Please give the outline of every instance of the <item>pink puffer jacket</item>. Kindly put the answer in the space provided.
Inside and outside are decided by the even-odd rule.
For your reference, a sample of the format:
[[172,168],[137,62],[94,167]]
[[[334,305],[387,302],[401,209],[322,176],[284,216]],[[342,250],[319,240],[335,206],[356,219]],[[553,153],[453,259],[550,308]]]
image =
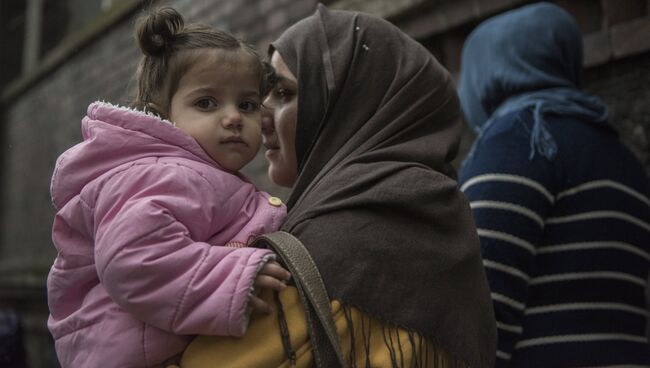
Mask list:
[[279,229],[287,208],[270,204],[268,195],[259,191],[243,177],[223,171],[189,135],[154,116],[104,103],[97,102],[90,105],[81,125],[84,141],[59,156],[51,185],[52,200],[57,211],[53,227],[53,240],[58,252],[47,281],[50,315],[48,326],[56,341],[57,353],[62,367],[154,367],[183,350],[194,334],[241,336],[247,328],[249,293],[258,270],[273,254],[268,250],[223,245],[229,244],[246,244],[250,237]]

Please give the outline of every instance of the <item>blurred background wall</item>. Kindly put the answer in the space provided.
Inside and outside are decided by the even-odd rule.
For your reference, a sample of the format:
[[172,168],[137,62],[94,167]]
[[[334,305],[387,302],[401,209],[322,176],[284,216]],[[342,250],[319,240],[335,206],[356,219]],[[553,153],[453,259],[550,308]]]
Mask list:
[[[132,78],[139,56],[132,34],[135,18],[148,6],[171,5],[177,8],[188,22],[201,22],[230,31],[256,45],[264,53],[268,44],[292,23],[314,12],[316,0],[184,0],[162,1],[110,0],[0,0],[0,204],[0,311],[15,311],[22,325],[28,367],[58,367],[46,326],[47,312],[45,279],[55,254],[51,241],[50,231],[54,213],[49,196],[49,181],[57,156],[81,139],[79,125],[89,103],[98,99],[126,105],[133,94],[134,82]],[[554,0],[575,16],[584,34],[585,52],[585,89],[605,99],[611,110],[611,120],[623,139],[650,171],[650,0]],[[331,0],[322,2],[333,8],[366,11],[386,18],[424,44],[457,78],[462,43],[474,26],[487,17],[530,2],[517,0]],[[263,189],[285,198],[289,191],[273,186],[265,176],[266,165],[261,154],[245,171]],[[466,128],[459,163],[474,137]]]

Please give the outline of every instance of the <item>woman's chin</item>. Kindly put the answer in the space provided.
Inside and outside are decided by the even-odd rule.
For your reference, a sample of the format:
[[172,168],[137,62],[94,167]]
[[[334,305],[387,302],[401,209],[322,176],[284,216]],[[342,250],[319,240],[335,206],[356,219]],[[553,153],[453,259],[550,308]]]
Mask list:
[[275,184],[279,186],[286,187],[292,187],[296,179],[296,175],[293,174],[281,168],[275,163],[269,159],[270,164],[267,173],[270,180]]
[[277,159],[277,157],[279,154],[279,149],[267,149],[265,152],[265,156],[268,161],[271,162],[275,159]]

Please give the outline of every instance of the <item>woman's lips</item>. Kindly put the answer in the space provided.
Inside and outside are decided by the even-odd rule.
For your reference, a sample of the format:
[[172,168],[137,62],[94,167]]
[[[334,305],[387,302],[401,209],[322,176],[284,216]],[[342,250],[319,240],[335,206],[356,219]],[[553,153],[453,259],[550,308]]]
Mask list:
[[279,145],[278,145],[274,143],[264,142],[263,145],[266,149],[265,153],[265,157],[270,160],[271,159],[279,152]]
[[268,142],[264,142],[263,145],[267,150],[278,150],[280,148],[278,144]]

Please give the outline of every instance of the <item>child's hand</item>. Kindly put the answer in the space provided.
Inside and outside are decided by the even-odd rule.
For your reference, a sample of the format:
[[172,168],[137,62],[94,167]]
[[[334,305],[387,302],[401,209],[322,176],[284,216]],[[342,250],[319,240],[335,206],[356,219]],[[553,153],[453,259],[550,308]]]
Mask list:
[[[259,272],[254,282],[254,286],[258,289],[269,288],[273,290],[280,291],[284,290],[286,287],[286,283],[292,275],[278,263],[274,261],[267,262]],[[254,312],[259,312],[267,314],[272,312],[273,310],[271,305],[255,295],[251,296],[250,305]]]

